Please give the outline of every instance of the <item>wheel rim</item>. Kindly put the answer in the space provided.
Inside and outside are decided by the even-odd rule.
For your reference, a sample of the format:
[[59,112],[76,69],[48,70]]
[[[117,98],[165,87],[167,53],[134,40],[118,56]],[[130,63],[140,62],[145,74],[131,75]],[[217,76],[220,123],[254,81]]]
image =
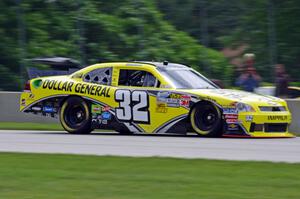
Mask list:
[[71,127],[72,128],[76,127],[81,126],[84,121],[85,121],[86,115],[84,107],[80,105],[76,105],[72,106],[68,106],[66,109],[64,118],[67,125]]
[[201,109],[196,110],[195,115],[195,123],[198,128],[202,131],[209,131],[213,130],[218,123],[219,119],[218,115],[219,115],[217,110],[214,107],[210,106],[206,106]]

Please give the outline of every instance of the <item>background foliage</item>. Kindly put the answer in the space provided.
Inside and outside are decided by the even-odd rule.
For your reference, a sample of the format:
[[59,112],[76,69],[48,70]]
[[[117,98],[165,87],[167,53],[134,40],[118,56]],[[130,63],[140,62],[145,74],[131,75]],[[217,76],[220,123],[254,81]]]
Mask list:
[[273,82],[273,65],[277,63],[281,63],[285,64],[288,72],[295,81],[300,81],[300,21],[298,20],[300,15],[300,1],[294,0],[216,0],[212,1],[204,0],[188,0],[184,1],[164,0],[165,1],[155,0],[158,7],[164,15],[167,20],[174,24],[176,28],[186,32],[208,47],[219,50],[225,47],[235,47],[244,44],[248,46],[247,52],[255,53],[256,57],[256,66],[265,81]]
[[[121,2],[116,0],[106,1],[89,0],[85,1],[73,1],[69,0],[61,1],[55,1],[33,0],[23,1],[19,6],[13,1],[5,0],[0,2],[0,36],[2,40],[0,48],[1,56],[0,60],[1,66],[1,74],[7,74],[1,77],[1,88],[13,90],[20,89],[17,76],[21,73],[24,74],[24,68],[19,68],[20,55],[25,52],[20,47],[18,41],[18,34],[21,30],[18,27],[18,20],[16,14],[21,6],[23,21],[25,27],[26,35],[24,47],[26,48],[25,57],[27,59],[42,56],[65,56],[81,60],[84,64],[90,64],[101,61],[138,60],[166,60],[174,62],[179,62],[191,65],[198,70],[202,71],[205,65],[209,63],[211,67],[211,71],[219,78],[224,79],[231,75],[231,68],[225,58],[217,51],[204,47],[196,40],[183,31],[179,31],[172,25],[162,18],[162,14],[157,9],[153,2],[144,0],[138,1],[126,0]],[[30,65],[30,62],[25,62],[26,66]]]
[[20,90],[26,78],[25,67],[31,66],[29,59],[37,57],[54,56],[65,56],[80,60],[85,65],[93,64],[97,62],[114,61],[147,60],[180,62],[191,66],[211,78],[220,79],[229,86],[234,81],[233,68],[220,51],[225,47],[236,47],[244,44],[248,45],[247,52],[256,53],[256,66],[265,81],[272,81],[272,68],[274,63],[284,63],[295,81],[299,81],[300,75],[299,45],[300,29],[298,17],[300,13],[300,2],[295,0],[280,1],[276,0],[188,0],[184,1],[174,0],[126,0],[122,1],[112,0],[108,1],[90,0],[66,0],[62,1],[54,0],[0,0],[0,90]]

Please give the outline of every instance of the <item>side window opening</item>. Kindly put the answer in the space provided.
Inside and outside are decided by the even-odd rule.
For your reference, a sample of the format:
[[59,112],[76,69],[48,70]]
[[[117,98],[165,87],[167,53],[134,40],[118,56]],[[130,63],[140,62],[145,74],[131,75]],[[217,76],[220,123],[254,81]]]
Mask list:
[[121,69],[120,71],[118,84],[122,86],[126,86],[145,87],[157,87],[161,84],[160,83],[151,73],[145,71],[137,70],[133,70]]
[[98,83],[99,79],[98,76],[95,76],[92,82],[94,83]]
[[91,71],[85,75],[84,74],[83,81],[88,82],[100,84],[105,85],[111,85],[112,75],[111,77],[112,72],[112,68],[98,68],[100,69],[96,69],[92,71]]
[[90,82],[90,78],[91,80],[90,75],[86,75],[85,77],[85,81],[86,79],[89,83]]
[[158,87],[161,86],[156,84],[159,82],[151,73],[147,73],[145,76],[143,84],[144,87]]

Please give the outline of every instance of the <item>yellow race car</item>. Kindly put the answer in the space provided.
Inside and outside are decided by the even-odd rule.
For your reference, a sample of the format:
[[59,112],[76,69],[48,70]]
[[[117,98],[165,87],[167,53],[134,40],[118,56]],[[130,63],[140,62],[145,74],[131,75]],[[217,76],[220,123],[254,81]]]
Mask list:
[[122,62],[97,64],[83,68],[69,75],[42,77],[38,77],[28,81],[20,99],[20,111],[28,112],[45,116],[58,117],[64,129],[70,133],[77,134],[87,134],[96,129],[112,129],[122,134],[141,133],[171,133],[184,134],[195,131],[198,135],[210,137],[226,136],[231,137],[293,137],[294,135],[288,132],[288,127],[291,122],[291,115],[285,101],[278,98],[260,95],[236,90],[220,89],[212,82],[191,68],[180,64],[170,63],[166,62]]

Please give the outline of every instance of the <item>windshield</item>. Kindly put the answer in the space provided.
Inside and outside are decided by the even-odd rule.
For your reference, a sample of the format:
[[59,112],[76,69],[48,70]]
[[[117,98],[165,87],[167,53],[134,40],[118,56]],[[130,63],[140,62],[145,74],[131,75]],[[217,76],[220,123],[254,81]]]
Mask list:
[[158,68],[158,69],[164,77],[168,78],[175,87],[179,89],[205,89],[218,88],[212,82],[201,75],[195,71],[191,69],[187,69],[183,68],[184,69],[174,68]]

